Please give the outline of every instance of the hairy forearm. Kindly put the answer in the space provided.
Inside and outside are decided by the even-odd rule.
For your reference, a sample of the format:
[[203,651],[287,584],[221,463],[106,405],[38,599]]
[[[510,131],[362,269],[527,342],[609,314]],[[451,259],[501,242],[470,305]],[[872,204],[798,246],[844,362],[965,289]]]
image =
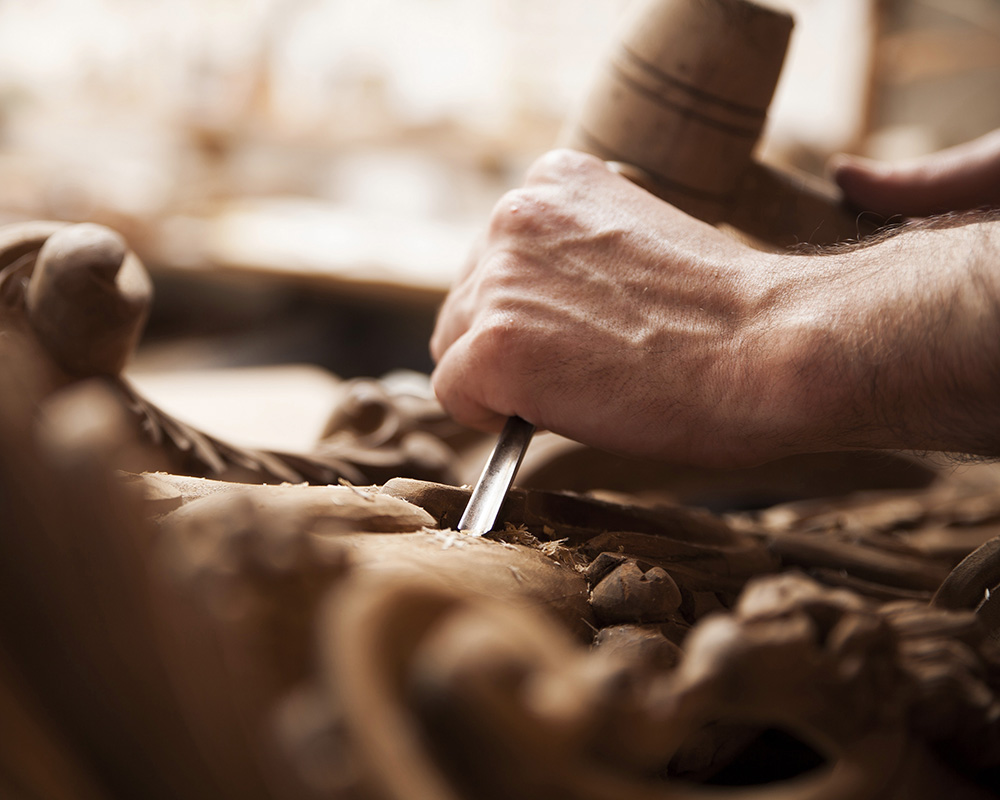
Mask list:
[[[814,269],[818,274],[814,281],[805,281],[784,306],[790,340],[789,367],[800,411],[814,423],[813,436],[835,447],[874,447],[943,451],[1000,456],[1000,224],[995,213],[978,213],[923,221],[903,228],[881,241],[820,256],[802,256],[801,270]],[[819,308],[827,318],[815,316]]]

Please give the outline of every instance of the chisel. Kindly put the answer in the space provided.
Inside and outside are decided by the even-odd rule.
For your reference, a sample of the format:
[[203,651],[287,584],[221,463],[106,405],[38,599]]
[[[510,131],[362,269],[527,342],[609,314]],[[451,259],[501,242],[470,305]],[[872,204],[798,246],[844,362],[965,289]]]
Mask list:
[[517,416],[509,417],[499,435],[493,450],[474,489],[458,526],[460,531],[473,535],[480,536],[493,530],[497,517],[535,430],[534,425]]
[[[460,531],[480,536],[492,530],[501,507],[517,472],[535,430],[534,425],[517,416],[510,416],[500,434],[493,450],[474,489],[458,527]],[[606,161],[608,168],[648,190],[651,178],[641,170],[630,165],[612,161]]]

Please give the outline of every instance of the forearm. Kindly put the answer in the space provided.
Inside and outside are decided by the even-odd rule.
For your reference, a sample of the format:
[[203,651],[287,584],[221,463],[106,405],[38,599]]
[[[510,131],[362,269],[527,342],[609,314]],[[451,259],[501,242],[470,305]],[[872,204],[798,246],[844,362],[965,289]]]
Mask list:
[[1000,227],[995,214],[980,214],[960,221],[933,220],[915,224],[878,243],[820,257],[804,257],[799,269],[817,271],[816,280],[804,281],[780,311],[785,314],[789,343],[787,370],[793,381],[797,412],[814,422],[813,436],[836,447],[872,447],[944,451],[1000,456]]

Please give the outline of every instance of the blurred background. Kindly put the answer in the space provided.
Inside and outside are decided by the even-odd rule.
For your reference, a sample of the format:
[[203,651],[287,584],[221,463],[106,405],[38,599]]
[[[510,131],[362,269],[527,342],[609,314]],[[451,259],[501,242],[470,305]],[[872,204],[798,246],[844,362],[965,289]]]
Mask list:
[[[0,222],[43,218],[103,222],[124,234],[152,273],[158,295],[148,332],[132,370],[133,379],[163,404],[219,433],[255,443],[295,445],[335,396],[337,379],[406,369],[425,374],[431,367],[426,347],[437,305],[501,192],[518,185],[526,165],[552,145],[605,55],[628,0],[28,0],[0,0]],[[847,150],[880,158],[904,158],[960,142],[1000,125],[1000,0],[784,0],[798,21],[761,150],[763,158],[821,174],[829,154]],[[271,392],[264,410],[236,423],[229,409]]]

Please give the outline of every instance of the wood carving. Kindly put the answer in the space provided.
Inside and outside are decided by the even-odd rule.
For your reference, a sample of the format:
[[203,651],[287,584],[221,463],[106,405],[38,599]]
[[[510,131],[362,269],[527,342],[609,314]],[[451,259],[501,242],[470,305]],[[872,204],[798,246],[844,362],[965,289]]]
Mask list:
[[447,483],[465,483],[460,465],[463,453],[471,450],[478,459],[479,449],[488,442],[482,435],[458,425],[444,414],[428,386],[425,394],[392,391],[383,383],[373,379],[355,379],[345,384],[343,397],[333,411],[312,455],[319,460],[353,464],[365,477],[365,483],[383,483],[393,478],[404,477]]
[[315,458],[302,454],[279,453],[240,447],[214,438],[169,415],[138,394],[121,374],[140,337],[152,298],[152,286],[145,269],[118,234],[101,226],[90,224],[70,225],[54,222],[31,222],[0,227],[0,330],[18,338],[35,351],[36,370],[51,391],[88,379],[105,383],[131,415],[132,423],[150,445],[148,468],[237,480],[330,483],[342,478],[362,484],[368,480],[361,470],[331,454]]
[[974,472],[970,480],[940,479],[929,487],[800,502],[723,516],[683,506],[632,505],[573,494],[518,489],[505,511],[504,530],[479,540],[452,530],[469,489],[401,478],[366,487],[244,484],[169,473],[116,473],[149,444],[111,383],[71,382],[56,393],[37,374],[50,371],[24,337],[5,337],[0,355],[7,382],[0,386],[0,652],[0,733],[18,749],[0,748],[0,788],[5,794],[54,798],[202,797],[419,799],[537,797],[667,799],[989,797],[1000,785],[1000,653],[981,589],[997,581],[995,526],[1000,516],[992,470]]

